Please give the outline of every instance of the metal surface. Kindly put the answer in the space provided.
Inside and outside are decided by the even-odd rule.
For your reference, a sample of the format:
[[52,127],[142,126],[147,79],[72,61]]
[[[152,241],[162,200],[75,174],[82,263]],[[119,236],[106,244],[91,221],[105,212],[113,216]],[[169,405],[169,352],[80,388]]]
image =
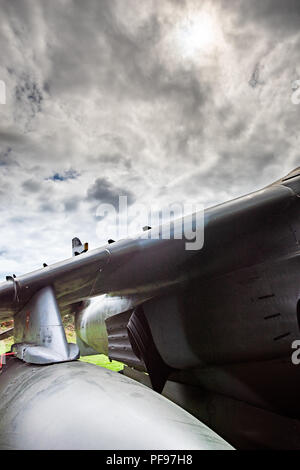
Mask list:
[[126,312],[115,315],[107,319],[106,322],[108,342],[108,354],[110,358],[114,360],[121,361],[132,367],[145,371],[147,370],[143,361],[143,360],[136,355],[133,350],[128,334],[127,326],[129,321],[132,314],[132,310]]
[[28,304],[15,316],[14,323],[14,335],[15,343],[12,348],[18,358],[26,362],[37,364],[46,364],[73,360],[79,358],[79,350],[77,345],[67,343],[66,337],[55,295],[53,288],[48,286],[42,289],[36,293]]
[[[116,315],[132,311],[134,307],[147,300],[148,296],[114,297],[107,295],[102,295],[97,298],[83,304],[78,307],[76,311],[75,322],[76,332],[77,336],[83,344],[89,345],[100,353],[107,355],[109,354],[109,341],[113,344],[114,340],[113,336],[108,339],[107,322],[118,323],[118,319],[113,319]],[[122,345],[120,340],[124,334],[127,336],[127,322],[121,321],[119,326],[123,325],[124,332],[120,336],[120,332],[118,332],[117,342],[121,348],[128,345],[128,337],[126,341],[126,345]],[[109,326],[114,328],[113,324]]]
[[[271,450],[280,449],[285,450],[300,449],[300,421],[269,410],[261,406],[254,406],[246,400],[235,399],[223,393],[218,393],[212,390],[205,390],[201,387],[172,380],[168,380],[164,388],[163,395],[185,409],[207,425],[221,434],[234,446],[240,449],[267,449]],[[130,368],[125,368],[123,374],[151,387],[150,379],[147,375]],[[244,386],[241,381],[240,388]]]
[[178,406],[146,387],[120,374],[87,363],[75,362],[51,365],[46,367],[36,366],[29,366],[16,359],[11,359],[4,373],[0,374],[0,449],[169,449],[231,449],[232,447],[206,426]]

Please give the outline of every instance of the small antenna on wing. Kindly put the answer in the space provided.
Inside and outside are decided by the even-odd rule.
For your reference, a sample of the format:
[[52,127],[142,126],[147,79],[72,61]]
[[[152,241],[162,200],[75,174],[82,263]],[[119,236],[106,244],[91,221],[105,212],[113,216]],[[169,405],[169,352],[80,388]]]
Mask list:
[[83,244],[79,238],[76,237],[72,239],[72,256],[76,256],[88,251],[88,244],[87,242]]

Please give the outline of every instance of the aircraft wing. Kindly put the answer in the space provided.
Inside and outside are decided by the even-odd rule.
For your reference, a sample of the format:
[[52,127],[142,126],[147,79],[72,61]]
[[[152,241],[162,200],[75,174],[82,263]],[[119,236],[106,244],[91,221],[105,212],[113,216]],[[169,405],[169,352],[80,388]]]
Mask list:
[[287,206],[299,201],[300,183],[299,171],[294,170],[290,176],[262,190],[206,210],[204,216],[204,244],[202,249],[194,251],[185,249],[186,239],[151,239],[151,233],[153,229],[148,231],[148,239],[140,238],[121,240],[57,263],[15,278],[8,276],[6,281],[0,284],[0,321],[8,320],[24,307],[37,291],[46,286],[53,286],[61,312],[66,313],[72,310],[74,304],[105,293],[122,295],[133,294],[150,297],[159,291],[183,282],[195,275],[205,278],[215,276],[254,261],[259,262],[260,250],[255,253],[242,253],[242,249],[250,233],[257,230],[261,223],[268,218],[284,217]]

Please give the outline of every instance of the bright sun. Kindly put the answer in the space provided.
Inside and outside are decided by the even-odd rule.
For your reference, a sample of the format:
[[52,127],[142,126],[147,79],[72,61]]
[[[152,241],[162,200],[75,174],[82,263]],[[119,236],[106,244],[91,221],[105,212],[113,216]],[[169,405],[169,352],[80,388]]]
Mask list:
[[175,34],[177,45],[179,48],[181,53],[184,57],[191,58],[197,54],[210,52],[216,45],[219,35],[218,26],[214,18],[210,15],[206,13],[200,13],[185,19],[177,25]]

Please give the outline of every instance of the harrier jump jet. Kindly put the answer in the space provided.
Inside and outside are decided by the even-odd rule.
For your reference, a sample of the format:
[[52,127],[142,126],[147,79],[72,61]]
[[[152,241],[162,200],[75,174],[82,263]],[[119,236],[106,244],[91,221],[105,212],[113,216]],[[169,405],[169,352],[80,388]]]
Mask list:
[[[151,228],[147,226],[149,236],[120,240],[91,251],[76,238],[73,242],[73,258],[18,277],[8,277],[0,286],[0,321],[14,318],[14,328],[1,336],[14,335],[12,354],[0,373],[0,448],[99,448],[184,448],[244,448],[300,449],[300,368],[292,360],[294,341],[300,339],[300,167],[285,177],[261,190],[206,210],[204,214],[204,244],[201,250],[185,250],[185,239],[151,239]],[[76,361],[80,355],[102,353],[127,365],[122,375]],[[67,344],[60,317],[68,312],[75,316],[77,344]]]

